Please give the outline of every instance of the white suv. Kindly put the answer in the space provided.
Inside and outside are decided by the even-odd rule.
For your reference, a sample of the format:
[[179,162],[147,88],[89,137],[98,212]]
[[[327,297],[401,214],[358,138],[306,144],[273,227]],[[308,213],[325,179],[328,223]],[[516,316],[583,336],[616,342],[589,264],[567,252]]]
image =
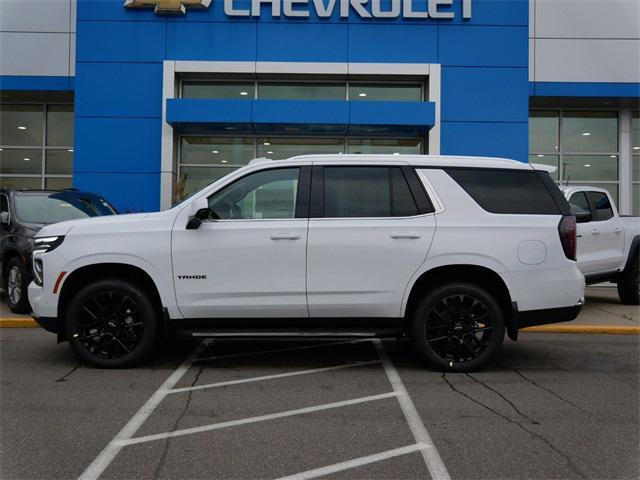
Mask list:
[[297,157],[282,161],[258,160],[227,175],[168,211],[66,222],[46,227],[39,233],[34,253],[35,280],[28,289],[36,321],[69,342],[76,353],[87,362],[104,367],[128,366],[148,356],[157,336],[185,332],[198,337],[411,337],[419,353],[435,368],[461,372],[482,366],[500,347],[506,332],[514,340],[520,327],[575,319],[582,305],[585,281],[575,262],[576,223],[563,196],[546,172],[518,161],[468,157],[334,155]]

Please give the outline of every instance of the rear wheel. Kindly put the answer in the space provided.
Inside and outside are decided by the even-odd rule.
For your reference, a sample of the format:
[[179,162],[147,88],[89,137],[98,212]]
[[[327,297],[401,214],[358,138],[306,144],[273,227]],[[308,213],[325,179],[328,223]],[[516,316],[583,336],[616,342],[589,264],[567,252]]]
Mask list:
[[28,298],[28,281],[27,272],[19,257],[14,257],[8,262],[5,274],[4,284],[6,289],[7,304],[10,310],[15,313],[29,313],[31,309]]
[[631,262],[628,268],[623,272],[618,281],[617,288],[620,299],[622,303],[632,305],[640,305],[640,255],[636,254],[634,259]]
[[415,313],[412,322],[412,334],[414,345],[419,354],[432,366],[442,371],[463,372],[475,370],[482,366],[494,355],[504,341],[505,325],[503,312],[495,299],[483,289],[471,284],[461,283],[454,283],[439,287],[432,291],[422,300]]
[[72,348],[79,357],[92,365],[105,368],[129,367],[145,359],[150,353],[153,347],[157,330],[156,311],[146,292],[124,281],[116,279],[107,279],[90,284],[77,293],[67,308],[65,324],[66,334]]

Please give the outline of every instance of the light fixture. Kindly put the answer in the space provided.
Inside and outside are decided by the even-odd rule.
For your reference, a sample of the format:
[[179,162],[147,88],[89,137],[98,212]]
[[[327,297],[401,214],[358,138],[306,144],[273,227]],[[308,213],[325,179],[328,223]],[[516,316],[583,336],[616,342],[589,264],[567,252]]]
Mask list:
[[219,154],[219,151],[217,150],[212,150],[212,153],[215,154]]
[[273,154],[274,152],[272,151],[268,151],[265,153],[269,154]]
[[245,96],[249,95],[247,94],[249,93],[245,91],[241,91],[240,94],[240,95]]
[[633,150],[640,150],[640,146],[635,146],[634,145]]
[[266,146],[270,146],[271,144],[270,142],[266,141],[262,143],[264,144],[262,145]]
[[228,127],[224,127],[225,130],[230,131],[235,130],[235,127],[231,127],[227,126]]
[[19,128],[17,129],[21,130],[25,130],[28,128],[25,126],[21,126],[23,125],[17,127]]
[[592,166],[590,165],[592,164],[584,164],[584,167],[588,167],[587,168]]
[[540,158],[544,157],[544,155],[542,154],[538,154],[537,157]]
[[400,153],[398,152],[394,152],[393,155],[400,155]]
[[74,151],[74,149],[67,149],[68,152],[73,153]]
[[585,136],[589,136],[592,134],[589,132],[583,132],[582,135]]
[[221,160],[221,163],[227,163],[227,160]]
[[611,158],[615,158],[618,156],[614,155],[610,155]]
[[362,92],[357,95],[360,97],[366,97],[367,95],[367,93]]
[[30,158],[26,158],[25,156],[24,161],[28,161],[27,162],[31,160]]

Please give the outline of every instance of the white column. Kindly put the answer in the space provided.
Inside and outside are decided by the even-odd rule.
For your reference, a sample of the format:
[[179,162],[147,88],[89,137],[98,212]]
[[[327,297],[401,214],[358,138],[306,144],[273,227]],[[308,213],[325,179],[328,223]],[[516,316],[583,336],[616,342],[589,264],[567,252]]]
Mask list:
[[428,149],[428,153],[432,155],[440,155],[441,133],[440,123],[441,107],[441,64],[431,64],[429,68],[429,79],[428,83],[429,95],[428,101],[435,103],[435,121],[433,127],[430,129],[428,137],[429,141]]
[[630,109],[625,109],[620,111],[619,120],[619,150],[620,154],[619,163],[619,202],[618,207],[620,214],[627,215],[632,214],[632,140],[631,135],[632,117],[632,113]]
[[175,98],[176,94],[175,65],[175,61],[163,61],[163,87],[162,110],[162,127],[161,150],[160,192],[160,209],[165,210],[171,208],[173,199],[173,192],[176,174],[174,154],[174,134],[172,126],[166,122],[166,103],[168,98]]

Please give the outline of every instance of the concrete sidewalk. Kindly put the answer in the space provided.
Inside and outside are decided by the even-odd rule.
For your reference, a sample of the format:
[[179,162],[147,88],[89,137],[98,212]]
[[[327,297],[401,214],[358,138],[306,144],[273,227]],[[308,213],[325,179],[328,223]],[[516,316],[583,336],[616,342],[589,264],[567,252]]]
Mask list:
[[[524,331],[533,331],[563,333],[600,333],[623,334],[640,334],[640,307],[621,304],[618,298],[616,288],[607,286],[587,287],[586,296],[586,304],[575,321],[529,328]],[[4,300],[4,293],[0,293],[0,328],[38,327],[36,323],[27,315],[16,315],[9,311]]]

